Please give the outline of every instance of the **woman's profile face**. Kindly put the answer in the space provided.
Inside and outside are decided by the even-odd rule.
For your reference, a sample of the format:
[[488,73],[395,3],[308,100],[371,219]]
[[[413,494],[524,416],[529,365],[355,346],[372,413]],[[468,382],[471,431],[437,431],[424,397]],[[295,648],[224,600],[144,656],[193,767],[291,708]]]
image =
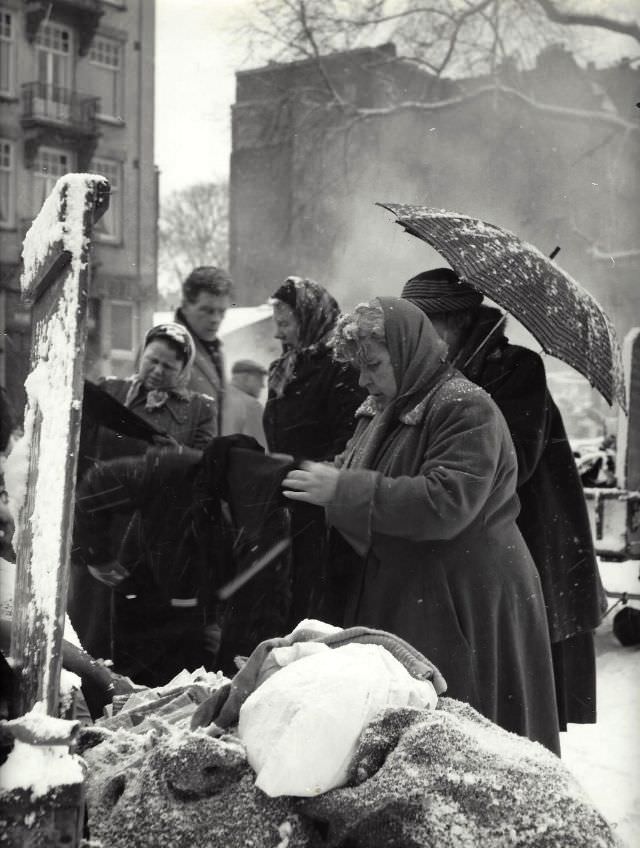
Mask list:
[[139,371],[139,375],[146,390],[163,390],[175,387],[183,366],[182,361],[174,349],[161,339],[154,339],[146,346],[142,355]]
[[381,342],[371,340],[364,345],[362,353],[358,358],[356,365],[360,370],[359,385],[367,390],[380,408],[384,407],[396,397],[398,389],[394,371],[387,346]]
[[278,301],[273,308],[273,315],[276,329],[275,338],[280,340],[283,344],[291,347],[295,347],[299,340],[299,327],[297,319],[291,307],[284,303]]

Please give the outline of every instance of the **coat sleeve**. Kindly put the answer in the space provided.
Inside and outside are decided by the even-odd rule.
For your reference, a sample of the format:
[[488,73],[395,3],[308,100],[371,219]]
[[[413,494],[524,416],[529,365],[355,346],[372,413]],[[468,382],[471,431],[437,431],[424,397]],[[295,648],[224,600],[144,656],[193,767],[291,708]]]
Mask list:
[[443,540],[455,538],[478,517],[498,481],[507,486],[502,477],[509,470],[502,457],[504,438],[504,425],[495,407],[485,394],[478,391],[460,399],[442,403],[431,424],[432,432],[418,473],[414,476],[388,477],[372,470],[345,470],[340,472],[335,499],[327,511],[328,520],[347,537],[356,537],[363,547],[367,538],[369,547],[375,534],[399,537],[412,541]]
[[194,424],[191,438],[188,446],[202,451],[210,443],[212,439],[218,435],[218,428],[217,401],[212,397],[202,394],[195,394],[191,401],[194,406],[193,416]]
[[326,403],[326,419],[331,429],[332,437],[331,447],[324,459],[330,461],[343,451],[348,441],[353,434],[356,424],[355,413],[366,396],[366,392],[358,385],[358,371],[349,364],[335,362]]
[[102,564],[114,558],[121,540],[114,540],[110,531],[112,516],[119,513],[131,514],[140,506],[145,496],[146,462],[140,458],[123,458],[97,464],[85,475],[77,490],[74,523],[74,560],[86,564]]
[[526,482],[535,471],[548,443],[551,423],[551,407],[552,401],[547,387],[544,365],[539,355],[525,348],[510,345],[504,352],[504,373],[493,391],[491,384],[484,387],[492,396],[506,420],[515,447],[518,464],[518,487]]

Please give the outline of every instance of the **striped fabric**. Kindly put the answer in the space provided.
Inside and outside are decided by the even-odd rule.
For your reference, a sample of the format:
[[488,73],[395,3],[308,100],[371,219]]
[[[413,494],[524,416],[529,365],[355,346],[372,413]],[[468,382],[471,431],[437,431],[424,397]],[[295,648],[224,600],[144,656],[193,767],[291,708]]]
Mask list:
[[418,275],[407,282],[402,291],[401,297],[412,302],[428,315],[445,312],[464,310],[478,306],[482,301],[483,295],[468,285],[461,282],[451,282],[444,280],[427,279],[425,275]]

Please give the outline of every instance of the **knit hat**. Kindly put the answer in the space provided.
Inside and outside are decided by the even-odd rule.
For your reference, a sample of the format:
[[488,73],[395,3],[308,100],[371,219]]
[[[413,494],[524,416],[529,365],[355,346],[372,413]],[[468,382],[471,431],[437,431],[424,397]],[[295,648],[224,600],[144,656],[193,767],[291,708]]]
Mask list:
[[419,274],[410,279],[405,285],[402,291],[401,297],[413,303],[421,309],[426,315],[470,309],[480,305],[484,296],[469,285],[460,281],[458,275],[449,268],[436,268]]
[[238,360],[233,364],[231,371],[232,374],[242,373],[246,373],[263,375],[267,375],[267,369],[257,362],[249,359],[244,359]]

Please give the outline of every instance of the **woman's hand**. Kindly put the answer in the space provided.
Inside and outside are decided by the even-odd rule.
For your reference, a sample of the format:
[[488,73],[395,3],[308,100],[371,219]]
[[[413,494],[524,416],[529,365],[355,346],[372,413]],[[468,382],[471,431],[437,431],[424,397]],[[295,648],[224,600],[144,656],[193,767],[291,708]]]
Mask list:
[[292,500],[301,501],[321,506],[331,503],[335,496],[339,472],[333,465],[326,463],[311,462],[307,461],[302,464],[302,468],[289,472],[282,482],[284,496]]
[[89,565],[88,570],[95,579],[111,588],[116,588],[124,580],[131,575],[116,559],[101,565]]

